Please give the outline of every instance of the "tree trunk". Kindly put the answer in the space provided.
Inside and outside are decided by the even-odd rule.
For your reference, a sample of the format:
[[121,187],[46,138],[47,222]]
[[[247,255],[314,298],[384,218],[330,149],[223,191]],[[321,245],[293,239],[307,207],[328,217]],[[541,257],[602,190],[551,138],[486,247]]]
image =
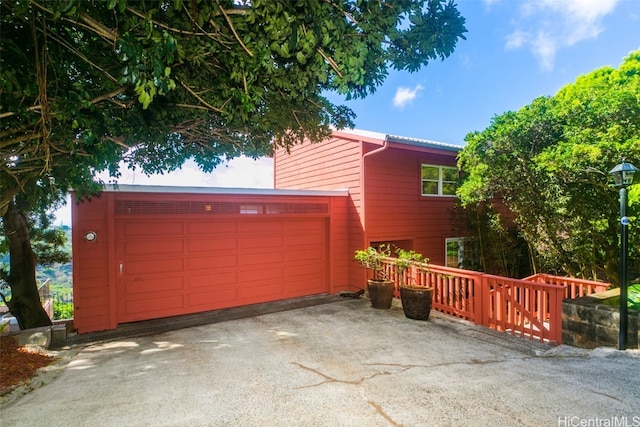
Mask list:
[[12,292],[11,299],[6,302],[11,313],[15,316],[21,329],[26,329],[51,325],[51,320],[42,306],[38,291],[35,272],[36,264],[36,258],[31,246],[26,218],[16,207],[12,200],[2,218],[5,234],[8,242],[10,259],[10,269],[9,274],[2,274],[3,278],[8,282]]

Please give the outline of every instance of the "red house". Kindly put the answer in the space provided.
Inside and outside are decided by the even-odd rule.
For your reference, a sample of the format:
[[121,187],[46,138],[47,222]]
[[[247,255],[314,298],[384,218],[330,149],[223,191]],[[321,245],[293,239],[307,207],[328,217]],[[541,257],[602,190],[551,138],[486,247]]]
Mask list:
[[131,186],[107,187],[100,197],[72,206],[74,302],[74,324],[80,333],[114,328],[121,323],[192,313],[303,296],[362,288],[365,272],[352,260],[354,251],[372,244],[387,242],[423,253],[435,264],[458,264],[458,241],[451,235],[450,210],[453,206],[457,173],[455,166],[459,146],[360,131],[334,133],[331,139],[319,144],[305,144],[292,148],[290,155],[281,150],[275,154],[275,190]]
[[[454,206],[457,178],[456,157],[462,146],[364,131],[334,132],[331,139],[320,144],[305,144],[293,147],[288,155],[283,149],[276,152],[274,164],[276,188],[299,189],[329,189],[345,188],[349,191],[348,219],[348,251],[351,255],[355,250],[380,243],[390,243],[407,250],[414,250],[427,257],[435,264],[459,267],[461,252],[460,239],[452,235],[451,210]],[[361,287],[363,270],[352,265],[350,269],[349,284]]]

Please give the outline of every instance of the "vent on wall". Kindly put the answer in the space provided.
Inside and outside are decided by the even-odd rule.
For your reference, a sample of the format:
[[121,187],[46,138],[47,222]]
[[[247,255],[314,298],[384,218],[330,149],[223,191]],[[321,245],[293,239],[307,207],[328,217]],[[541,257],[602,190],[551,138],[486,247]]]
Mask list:
[[115,215],[182,215],[195,214],[200,215],[207,214],[222,215],[245,214],[290,214],[315,215],[328,213],[328,204],[318,203],[254,203],[228,202],[172,201],[129,200],[117,200],[115,206]]

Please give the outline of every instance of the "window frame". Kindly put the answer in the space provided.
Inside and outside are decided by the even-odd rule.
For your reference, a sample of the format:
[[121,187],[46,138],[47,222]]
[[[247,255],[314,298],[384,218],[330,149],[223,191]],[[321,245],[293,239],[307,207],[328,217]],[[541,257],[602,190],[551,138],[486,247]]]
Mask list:
[[[454,184],[457,190],[458,184],[459,170],[454,166],[450,166],[438,165],[426,163],[421,163],[420,168],[420,189],[422,197],[457,197],[455,193],[453,194],[443,194],[444,184]],[[437,181],[434,179],[427,179],[423,178],[423,168],[426,167],[437,168],[438,172],[438,176]],[[437,188],[438,186],[437,194],[424,193],[424,182],[437,182]],[[446,169],[455,170],[456,174],[456,181],[444,180],[444,174],[442,171]]]
[[[464,248],[465,238],[461,237],[451,237],[449,238],[445,238],[445,266],[451,268],[462,268],[464,260]],[[450,266],[449,264],[448,247],[450,243],[458,243],[458,249],[457,266]]]

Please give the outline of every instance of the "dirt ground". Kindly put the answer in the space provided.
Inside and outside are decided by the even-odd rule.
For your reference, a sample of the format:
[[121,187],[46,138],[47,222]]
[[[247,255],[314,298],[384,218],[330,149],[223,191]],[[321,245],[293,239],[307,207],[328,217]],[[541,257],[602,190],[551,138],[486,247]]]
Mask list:
[[20,346],[16,341],[13,336],[8,335],[0,336],[0,359],[2,362],[0,365],[0,395],[10,390],[15,386],[27,381],[36,375],[41,368],[48,366],[56,360],[56,357],[45,353],[40,349],[27,346]]

